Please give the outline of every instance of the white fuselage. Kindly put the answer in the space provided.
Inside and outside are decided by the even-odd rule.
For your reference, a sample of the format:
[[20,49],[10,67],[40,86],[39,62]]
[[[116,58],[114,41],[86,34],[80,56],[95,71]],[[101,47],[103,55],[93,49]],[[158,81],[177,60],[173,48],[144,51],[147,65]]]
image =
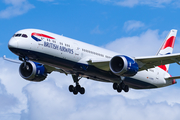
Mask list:
[[[30,60],[34,61],[54,67],[57,67],[62,69],[68,73],[70,74],[74,74],[73,66],[70,65],[72,61],[72,65],[77,63],[78,64],[88,65],[88,61],[110,61],[112,57],[113,57],[120,54],[115,52],[114,52],[82,42],[69,38],[59,35],[44,31],[35,29],[27,29],[19,31],[15,34],[25,34],[29,37],[22,37],[16,36],[12,37],[10,41],[9,42],[9,48],[13,48],[10,50],[19,56],[28,56]],[[170,85],[172,85],[172,81],[163,79],[166,77],[170,77],[169,73],[158,67],[154,67],[156,68],[146,69],[148,70],[139,71],[137,74],[132,77],[121,77],[131,88],[140,89],[144,89],[162,87]],[[113,74],[107,75],[108,71],[99,70],[98,68],[96,69],[92,66],[89,71],[83,72],[82,77],[90,78],[90,79],[107,82],[119,82],[118,77],[120,78],[120,76],[114,75]],[[37,34],[35,33],[39,33],[43,34],[43,35]],[[35,38],[34,40],[32,36],[36,37]],[[49,35],[47,36],[43,36],[45,35]]]

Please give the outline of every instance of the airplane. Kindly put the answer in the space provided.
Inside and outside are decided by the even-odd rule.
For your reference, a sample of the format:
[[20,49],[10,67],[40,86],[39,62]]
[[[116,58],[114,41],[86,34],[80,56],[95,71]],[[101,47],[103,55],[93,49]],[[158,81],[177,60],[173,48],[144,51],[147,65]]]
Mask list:
[[174,63],[180,64],[180,53],[172,54],[174,43],[176,38],[177,30],[173,29],[170,31],[156,55],[152,56],[138,57],[133,57],[125,55],[115,52],[99,47],[79,41],[74,39],[42,30],[36,29],[24,29],[15,33],[8,43],[9,50],[18,56],[20,60],[15,60],[4,57],[5,60],[13,62],[20,64],[19,69],[20,76],[25,79],[29,81],[39,82],[45,80],[48,75],[52,72],[55,71],[66,74],[66,75],[70,74],[75,84],[76,85],[69,85],[69,91],[76,95],[79,93],[84,94],[86,89],[80,85],[78,81],[82,78],[85,78],[97,81],[103,82],[107,82],[112,83],[113,89],[120,93],[123,89],[124,92],[128,92],[129,88],[138,89],[150,89],[163,87],[175,84],[177,83],[175,79],[180,79],[180,76],[172,77],[168,72],[169,64]]

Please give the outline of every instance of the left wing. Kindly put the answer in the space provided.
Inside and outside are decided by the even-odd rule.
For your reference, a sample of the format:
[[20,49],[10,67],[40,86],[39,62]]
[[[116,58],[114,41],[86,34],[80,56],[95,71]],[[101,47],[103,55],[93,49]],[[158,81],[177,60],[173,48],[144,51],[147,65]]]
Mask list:
[[92,65],[102,70],[109,71],[110,71],[109,65],[109,61],[99,61],[101,60],[97,61],[96,61],[91,60],[87,61],[89,65]]
[[135,57],[135,61],[136,61],[139,67],[139,71],[144,70],[148,70],[146,69],[157,67],[155,66],[163,65],[167,64],[176,63],[180,65],[180,53],[176,54],[171,54],[167,55],[155,56],[139,57]]

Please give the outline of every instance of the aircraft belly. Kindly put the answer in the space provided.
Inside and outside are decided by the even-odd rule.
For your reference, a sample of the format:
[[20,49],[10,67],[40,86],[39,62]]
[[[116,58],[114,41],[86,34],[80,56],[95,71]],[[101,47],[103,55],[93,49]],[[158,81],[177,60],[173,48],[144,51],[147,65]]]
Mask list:
[[[16,54],[21,56],[25,56],[29,57],[29,59],[37,62],[51,66],[60,68],[66,71],[66,72],[70,74],[74,74],[78,73],[82,76],[86,76],[86,78],[87,78],[98,81],[107,82],[116,82],[118,83],[120,81],[119,76],[115,75],[111,72],[105,71],[97,68],[91,65],[88,65],[75,62],[65,59],[57,57],[42,53],[31,50],[18,49],[12,48],[14,50],[10,50],[12,51]],[[124,82],[125,84],[129,85],[130,88],[139,89],[157,88],[157,87],[151,84],[144,81],[141,81],[133,78],[125,77]]]
[[154,85],[144,81],[139,80],[132,78],[126,77],[124,81],[124,83],[128,85],[130,88],[137,89],[147,89],[156,88],[158,87]]
[[27,56],[30,60],[38,62],[44,64],[49,65],[51,66],[60,68],[64,70],[68,73],[70,74],[74,74],[78,73],[83,76],[83,75],[88,76],[89,79],[98,80],[96,81],[111,82],[117,82],[119,81],[119,77],[115,75],[110,72],[104,71],[97,68],[91,65],[88,65],[75,62],[65,59],[57,57],[42,53],[30,50],[17,49],[13,48],[14,49],[10,51],[14,51],[15,54],[23,56]]

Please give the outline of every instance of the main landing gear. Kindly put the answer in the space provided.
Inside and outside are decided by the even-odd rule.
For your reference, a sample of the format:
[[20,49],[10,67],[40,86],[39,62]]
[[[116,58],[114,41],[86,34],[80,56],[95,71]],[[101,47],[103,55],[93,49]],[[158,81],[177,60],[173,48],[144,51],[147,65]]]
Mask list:
[[113,83],[113,88],[115,91],[116,89],[118,93],[119,91],[119,93],[123,90],[125,91],[123,92],[128,92],[129,90],[129,86],[124,84],[123,80],[120,84],[116,83]]
[[77,78],[80,76],[78,75],[72,75],[72,77],[76,85],[75,87],[72,85],[69,86],[69,90],[71,93],[72,91],[74,95],[77,95],[79,91],[80,94],[84,94],[85,92],[85,90],[83,86],[82,88],[79,84],[79,80],[83,77]]

